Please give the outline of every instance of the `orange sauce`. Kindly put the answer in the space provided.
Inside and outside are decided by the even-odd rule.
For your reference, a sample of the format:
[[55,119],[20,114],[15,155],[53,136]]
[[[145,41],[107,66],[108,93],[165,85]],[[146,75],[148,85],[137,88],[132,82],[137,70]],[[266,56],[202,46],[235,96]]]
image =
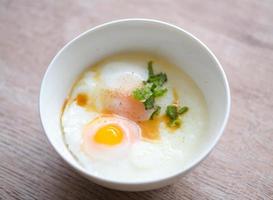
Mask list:
[[159,127],[161,123],[167,123],[168,121],[168,119],[166,115],[162,115],[162,116],[155,117],[153,120],[149,120],[138,122],[138,124],[140,127],[142,131],[142,137],[149,140],[159,140],[160,138],[160,132]]
[[160,139],[159,128],[159,127],[161,120],[158,118],[156,118],[152,120],[148,120],[140,122],[137,124],[139,125],[141,129],[142,137],[149,140],[156,140]]
[[86,107],[84,108],[88,111],[95,111],[97,112],[98,110],[96,106],[91,100],[91,99],[90,95],[88,95],[84,93],[79,93],[76,98],[76,100],[75,98],[77,104],[82,107]]
[[172,91],[173,93],[173,104],[178,105],[179,105],[179,96],[175,88],[174,87]]
[[87,105],[88,101],[88,95],[83,93],[82,93],[78,94],[78,96],[76,97],[76,101],[79,106],[83,107]]

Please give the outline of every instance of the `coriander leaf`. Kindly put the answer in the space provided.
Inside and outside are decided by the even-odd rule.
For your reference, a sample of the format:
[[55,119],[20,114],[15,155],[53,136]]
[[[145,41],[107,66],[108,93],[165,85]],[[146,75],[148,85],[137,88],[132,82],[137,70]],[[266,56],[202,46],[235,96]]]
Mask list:
[[153,66],[153,61],[149,61],[148,64],[148,73],[149,77],[153,76],[154,75]]
[[176,127],[177,128],[181,126],[181,120],[178,118],[174,120],[170,120],[168,123],[168,126],[171,127]]
[[155,116],[158,116],[160,114],[161,108],[160,106],[156,106],[154,111],[153,112],[150,117],[150,120],[153,120]]
[[180,115],[181,115],[187,112],[187,111],[190,109],[186,106],[179,108],[178,113]]
[[176,120],[178,118],[177,107],[178,106],[172,105],[168,105],[166,109],[166,115],[172,120]]
[[153,95],[151,96],[147,99],[146,100],[144,103],[145,108],[146,110],[154,108],[155,99]]
[[158,86],[154,88],[153,91],[154,96],[157,97],[163,96],[167,91],[167,88],[160,86]]
[[[148,110],[154,108],[155,100],[156,96],[157,97],[163,96],[167,91],[167,88],[162,86],[167,80],[167,74],[163,73],[154,74],[153,67],[153,61],[149,61],[148,64],[148,80],[144,81],[143,82],[143,86],[144,87],[135,89],[132,93],[133,97],[137,100],[138,100],[144,104],[146,110]],[[157,111],[158,107],[154,110]],[[157,113],[156,111],[155,114]]]
[[166,74],[161,72],[161,73],[154,75],[153,75],[149,77],[147,82],[152,83],[153,83],[158,86],[162,86],[167,80],[167,76]]
[[181,107],[178,109],[179,108],[175,105],[169,105],[166,110],[166,114],[169,118],[169,121],[167,125],[170,127],[175,127],[177,128],[181,126],[181,118],[180,120],[179,115],[181,115],[187,112],[189,108],[187,106]]
[[152,96],[153,94],[151,90],[151,86],[150,84],[146,84],[144,87],[135,89],[133,92],[133,97],[141,102],[144,102]]

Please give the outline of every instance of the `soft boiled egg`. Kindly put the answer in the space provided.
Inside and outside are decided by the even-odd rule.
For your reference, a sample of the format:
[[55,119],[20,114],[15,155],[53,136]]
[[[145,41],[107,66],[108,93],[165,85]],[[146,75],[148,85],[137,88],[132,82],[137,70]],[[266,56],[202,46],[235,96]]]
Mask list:
[[135,99],[130,95],[128,95],[119,91],[114,90],[110,91],[111,90],[105,90],[105,94],[104,92],[103,97],[102,103],[103,101],[104,108],[103,112],[108,113],[114,113],[125,117],[134,121],[143,121],[149,119],[150,113],[149,111],[146,111],[144,105],[140,102]]
[[117,159],[118,157],[125,156],[128,152],[128,148],[133,144],[140,139],[141,131],[138,125],[134,122],[126,118],[116,115],[103,115],[96,118],[86,125],[83,130],[83,149],[86,154],[91,157],[101,159]]

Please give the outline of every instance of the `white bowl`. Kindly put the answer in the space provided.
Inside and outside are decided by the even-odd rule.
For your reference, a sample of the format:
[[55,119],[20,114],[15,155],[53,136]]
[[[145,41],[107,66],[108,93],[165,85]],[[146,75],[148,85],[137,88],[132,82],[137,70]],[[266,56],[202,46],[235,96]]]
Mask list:
[[[127,191],[140,191],[154,189],[173,183],[187,172],[192,169],[206,157],[216,144],[222,134],[228,119],[230,108],[230,93],[228,83],[222,67],[212,52],[199,40],[191,34],[176,26],[163,22],[147,19],[125,19],[107,23],[96,27],[89,30],[75,38],[61,49],[51,62],[44,76],[41,87],[40,96],[40,116],[46,134],[53,147],[64,160],[77,171],[92,181],[98,184],[109,188]],[[169,177],[162,179],[157,179],[147,182],[126,182],[110,181],[104,178],[96,176],[84,169],[71,155],[64,143],[60,126],[60,115],[63,104],[74,81],[83,70],[93,64],[97,61],[109,55],[127,51],[142,51],[151,52],[164,56],[183,69],[197,84],[204,94],[208,106],[209,116],[209,134],[197,155],[188,166]]]

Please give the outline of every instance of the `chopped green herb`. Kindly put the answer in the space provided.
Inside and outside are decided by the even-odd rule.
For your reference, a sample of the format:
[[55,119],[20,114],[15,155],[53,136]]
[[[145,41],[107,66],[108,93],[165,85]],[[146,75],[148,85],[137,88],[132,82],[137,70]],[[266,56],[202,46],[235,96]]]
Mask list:
[[178,118],[177,106],[175,105],[168,105],[166,109],[166,115],[172,120],[174,120]]
[[164,73],[154,74],[153,67],[153,61],[149,61],[148,64],[148,76],[149,74],[147,82],[155,84],[155,86],[162,86],[167,80],[167,75]]
[[149,77],[153,76],[154,75],[153,66],[153,61],[149,61],[148,64],[148,73]]
[[180,115],[181,115],[187,112],[187,111],[190,109],[186,106],[179,108],[178,113]]
[[138,100],[142,102],[144,102],[148,99],[153,95],[153,92],[151,90],[152,85],[151,84],[147,84],[145,85],[143,86],[145,87],[135,89],[133,92],[133,97]]
[[[133,97],[143,103],[146,110],[154,109],[150,117],[151,121],[156,116],[160,114],[161,107],[159,106],[155,106],[155,99],[156,97],[160,97],[162,96],[168,91],[166,87],[162,86],[167,82],[167,76],[166,74],[161,72],[157,74],[154,73],[153,66],[153,61],[149,61],[148,64],[148,80],[144,81],[143,82],[143,87],[135,89],[132,94],[133,94]],[[178,107],[177,105],[168,105],[166,109],[166,114],[169,119],[168,126],[171,127],[180,127],[181,123],[181,118],[180,120],[179,116],[184,114],[190,109],[186,106],[182,107]]]
[[150,117],[150,120],[153,120],[155,116],[158,116],[160,114],[161,108],[160,106],[156,106],[154,111],[153,112]]
[[138,88],[133,91],[133,97],[141,102],[143,102],[146,110],[154,108],[155,98],[158,97],[162,96],[167,92],[167,88],[163,87],[163,85],[167,80],[167,75],[164,73],[154,74],[153,67],[153,61],[149,61],[148,64],[148,76],[149,74],[148,80],[143,82],[143,84],[144,84],[142,88]]
[[174,120],[170,120],[167,125],[170,127],[176,127],[177,128],[181,126],[181,120],[178,118]]
[[166,74],[161,72],[161,73],[155,75],[149,76],[148,80],[147,82],[155,84],[157,86],[162,86],[167,80],[167,76]]
[[184,106],[185,107],[178,108],[178,106],[176,105],[170,105],[168,106],[167,106],[166,110],[166,114],[169,118],[168,126],[171,127],[180,127],[181,123],[181,121],[179,117],[179,115],[181,115],[187,112],[188,111],[188,107]]
[[164,95],[167,91],[167,88],[160,86],[158,86],[154,88],[153,91],[155,97],[160,97]]
[[[147,69],[148,69],[148,79],[145,81],[143,81],[143,87],[135,89],[132,94],[134,98],[138,100],[144,104],[146,110],[153,109],[154,107],[154,110],[150,118],[151,119],[152,119],[157,115],[160,113],[160,109],[162,109],[158,106],[155,106],[155,99],[164,95],[168,90],[167,88],[162,85],[167,82],[167,76],[166,74],[161,72],[157,74],[154,73],[153,66],[153,61],[149,61]],[[178,115],[177,112],[177,107],[176,110],[176,115]],[[173,118],[176,119],[177,117]]]
[[148,110],[154,108],[155,98],[153,95],[151,96],[147,99],[146,100],[144,103],[145,109]]

